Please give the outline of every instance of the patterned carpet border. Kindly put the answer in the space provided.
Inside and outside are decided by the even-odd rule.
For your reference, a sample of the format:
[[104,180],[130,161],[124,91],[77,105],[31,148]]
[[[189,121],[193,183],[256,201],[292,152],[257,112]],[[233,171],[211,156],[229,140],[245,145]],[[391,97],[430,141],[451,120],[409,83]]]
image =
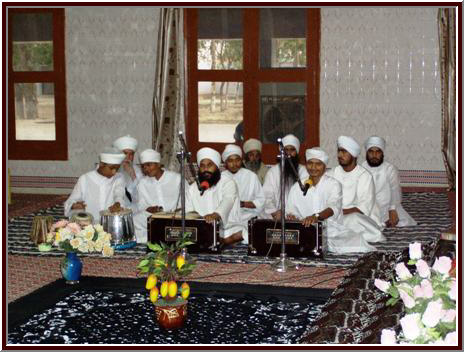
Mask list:
[[[452,223],[452,218],[446,193],[423,192],[425,193],[404,193],[403,198],[403,206],[417,222],[417,226],[384,230],[384,234],[387,238],[387,242],[375,244],[379,251],[400,251],[408,247],[409,243],[417,241],[424,244],[438,241],[440,234],[449,228]],[[57,205],[30,214],[9,219],[8,224],[8,253],[16,255],[49,256],[63,256],[63,252],[55,249],[50,252],[39,252],[36,245],[28,239],[32,221],[35,215],[51,215],[56,220],[64,218],[62,205]],[[201,261],[224,263],[267,264],[275,262],[275,258],[247,256],[247,245],[239,245],[218,255],[204,254],[192,255]],[[294,259],[295,263],[306,266],[351,266],[363,253],[354,253],[341,255],[327,253],[323,259],[301,258]],[[126,258],[137,258],[143,256],[146,252],[146,246],[139,244],[133,248],[116,252],[114,257],[119,259]],[[81,254],[84,256],[99,257],[99,254]]]

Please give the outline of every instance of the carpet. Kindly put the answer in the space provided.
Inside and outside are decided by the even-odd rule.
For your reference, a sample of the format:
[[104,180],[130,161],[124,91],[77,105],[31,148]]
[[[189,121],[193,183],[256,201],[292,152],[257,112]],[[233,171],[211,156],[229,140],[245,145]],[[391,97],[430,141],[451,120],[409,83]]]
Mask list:
[[[408,247],[409,243],[416,241],[425,244],[438,241],[442,232],[449,228],[453,220],[449,207],[446,193],[424,192],[420,193],[403,193],[403,206],[417,222],[417,226],[403,228],[385,229],[383,233],[387,237],[387,242],[375,244],[379,251],[400,251]],[[32,220],[35,215],[51,215],[57,220],[63,218],[63,205],[58,205],[24,216],[20,216],[8,220],[8,253],[20,255],[51,256],[62,256],[63,252],[55,249],[50,252],[39,252],[36,246],[29,239]],[[209,262],[257,264],[272,264],[276,258],[259,257],[247,256],[247,245],[239,245],[218,255],[208,254],[192,255],[199,260]],[[303,258],[294,259],[295,263],[306,266],[343,266],[347,267],[353,264],[364,253],[338,254],[327,253],[323,259]],[[138,258],[146,254],[146,246],[139,244],[135,247],[130,249],[115,252],[115,258]],[[83,256],[101,256],[98,254],[83,254]]]
[[72,286],[66,285],[63,280],[58,280],[8,305],[8,344],[88,344],[249,344],[276,343],[288,344],[296,343],[307,328],[317,317],[332,290],[285,288],[260,285],[220,284],[189,282],[193,293],[189,299],[187,320],[183,328],[171,331],[160,328],[156,321],[153,306],[144,287],[144,279],[121,279],[94,277],[82,277],[79,284]]

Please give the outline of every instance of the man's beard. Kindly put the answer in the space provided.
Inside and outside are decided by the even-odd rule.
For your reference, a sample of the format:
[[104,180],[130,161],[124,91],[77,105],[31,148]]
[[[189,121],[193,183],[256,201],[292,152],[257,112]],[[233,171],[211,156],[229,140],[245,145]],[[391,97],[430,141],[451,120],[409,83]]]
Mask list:
[[369,166],[372,167],[378,167],[382,164],[384,160],[384,156],[382,155],[378,160],[374,160],[370,159],[366,156],[366,160]]
[[255,160],[253,161],[245,161],[245,167],[250,170],[254,172],[256,172],[260,169],[261,165],[261,160]]
[[292,163],[298,175],[299,163],[299,157],[298,153],[295,157],[291,157],[290,159],[286,158],[285,160],[284,169],[284,183],[287,188],[289,188],[297,181],[297,177],[294,172],[290,163]]
[[214,173],[209,173],[211,172],[206,171],[202,173],[199,173],[198,177],[199,177],[200,184],[204,181],[208,182],[210,188],[217,184],[219,181],[221,177],[221,173],[218,168]]

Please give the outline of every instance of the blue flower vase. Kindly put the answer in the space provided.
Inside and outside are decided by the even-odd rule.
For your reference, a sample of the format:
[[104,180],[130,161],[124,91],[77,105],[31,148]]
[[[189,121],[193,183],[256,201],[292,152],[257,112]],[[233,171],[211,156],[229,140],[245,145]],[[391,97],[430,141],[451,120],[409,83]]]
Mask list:
[[82,262],[79,258],[75,252],[67,252],[65,258],[61,261],[60,266],[62,275],[65,280],[67,284],[74,284],[78,283],[81,276],[82,268]]

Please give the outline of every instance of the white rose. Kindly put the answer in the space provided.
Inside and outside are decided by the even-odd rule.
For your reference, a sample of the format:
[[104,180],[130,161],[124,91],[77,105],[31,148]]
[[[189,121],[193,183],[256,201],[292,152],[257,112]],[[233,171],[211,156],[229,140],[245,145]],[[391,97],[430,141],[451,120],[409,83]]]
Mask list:
[[426,326],[430,328],[432,328],[436,326],[440,320],[440,319],[442,315],[442,304],[441,300],[436,300],[438,301],[433,301],[428,303],[425,311],[423,314],[422,319],[422,323]]
[[101,224],[97,224],[95,225],[94,226],[95,230],[100,233],[101,232],[105,231],[104,230],[102,225]]
[[383,329],[382,331],[381,338],[381,344],[396,344],[396,334],[394,330],[387,329]]
[[420,336],[420,332],[421,332],[419,324],[420,324],[420,314],[418,313],[414,313],[412,314],[408,314],[403,317],[400,321],[405,338],[411,341],[414,340]]
[[383,292],[387,292],[391,285],[389,282],[383,280],[377,279],[375,279],[374,284],[377,288]]
[[421,247],[421,243],[417,242],[416,242],[409,244],[409,255],[410,259],[414,260],[421,259],[422,254]]

